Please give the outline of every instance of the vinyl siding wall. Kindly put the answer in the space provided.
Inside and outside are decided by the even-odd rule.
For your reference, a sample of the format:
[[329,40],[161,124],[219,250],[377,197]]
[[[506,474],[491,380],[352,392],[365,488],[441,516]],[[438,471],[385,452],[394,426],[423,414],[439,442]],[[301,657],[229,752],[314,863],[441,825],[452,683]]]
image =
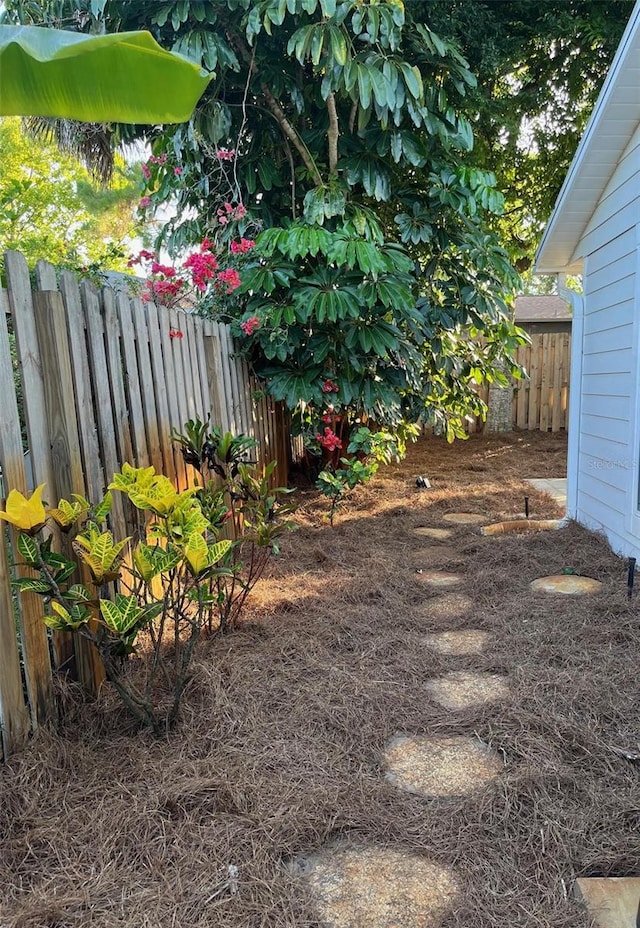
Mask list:
[[615,551],[640,558],[640,521],[637,516],[639,431],[638,380],[640,329],[640,272],[639,268],[640,220],[640,126],[617,167],[583,235],[578,253],[584,260],[584,286],[585,290],[578,474],[577,519],[591,527],[604,530]]

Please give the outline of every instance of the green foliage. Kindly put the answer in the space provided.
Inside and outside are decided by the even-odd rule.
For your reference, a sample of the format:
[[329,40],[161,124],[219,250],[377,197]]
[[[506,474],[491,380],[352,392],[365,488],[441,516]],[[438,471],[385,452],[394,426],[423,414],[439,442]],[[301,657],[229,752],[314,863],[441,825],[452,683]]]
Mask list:
[[[160,736],[175,720],[188,675],[190,660],[203,629],[224,631],[237,621],[247,596],[263,571],[271,554],[278,551],[278,538],[292,526],[280,516],[291,508],[279,506],[281,490],[268,487],[273,465],[259,475],[251,465],[240,462],[240,450],[248,447],[245,435],[236,439],[215,429],[206,437],[217,436],[217,448],[232,465],[226,479],[178,492],[166,477],[156,474],[153,468],[136,468],[126,464],[115,476],[106,497],[93,507],[81,497],[59,501],[57,508],[45,511],[40,498],[44,487],[39,487],[29,499],[12,490],[2,517],[16,528],[18,554],[36,574],[14,581],[21,594],[36,593],[48,604],[45,622],[52,630],[78,633],[89,639],[99,651],[108,678],[133,716]],[[116,540],[105,526],[113,500],[112,491],[121,493],[142,513],[143,536],[133,544],[131,538]],[[44,539],[41,531],[50,519],[72,535],[73,559],[52,550],[52,535]],[[189,424],[192,437],[207,433],[198,422]],[[228,520],[234,525],[234,538],[223,537]],[[138,656],[135,674],[126,658],[134,653]],[[142,682],[140,667],[146,668]]]
[[[244,295],[224,310],[234,323],[241,344],[270,392],[301,415],[323,415],[321,385],[327,377],[338,382],[340,411],[352,422],[364,413],[389,426],[433,411],[450,421],[449,433],[460,432],[465,409],[475,405],[476,374],[491,378],[516,336],[507,318],[516,278],[488,225],[503,206],[490,172],[472,162],[473,135],[466,102],[477,83],[456,44],[439,35],[407,5],[392,0],[324,2],[305,0],[223,0],[216,4],[171,1],[155,5],[150,23],[161,44],[191,56],[195,62],[216,72],[190,123],[146,133],[155,154],[147,191],[153,209],[171,200],[176,207],[159,238],[176,252],[208,235],[220,248],[246,236],[259,242],[243,272]],[[85,29],[132,30],[149,25],[148,11],[139,5],[108,0],[97,16],[85,0],[80,5]],[[479,350],[471,365],[447,353],[463,344],[471,326],[490,343],[485,362]],[[52,4],[41,4],[42,19],[46,21]],[[256,318],[248,335],[239,327]]]
[[464,109],[474,123],[475,161],[494,173],[505,196],[505,212],[492,223],[519,271],[528,272],[544,224],[549,216],[624,29],[633,9],[633,0],[513,0],[509,2],[440,0],[411,0],[412,18],[459,44],[477,78],[477,86],[469,91]]
[[[277,462],[270,462],[260,474],[255,464],[247,461],[247,455],[257,444],[254,439],[222,431],[197,418],[188,422],[182,435],[174,430],[173,439],[180,447],[185,462],[194,468],[204,481],[196,490],[198,502],[210,523],[221,532],[228,525],[233,541],[220,560],[222,570],[214,576],[208,593],[209,601],[213,604],[218,626],[223,631],[236,623],[249,594],[263,573],[271,556],[279,553],[280,537],[295,526],[285,518],[295,507],[282,501],[291,491],[283,487],[272,487],[272,478]],[[205,551],[200,547],[194,554],[192,569],[197,571],[205,561]]]
[[407,426],[394,433],[384,430],[373,432],[368,427],[360,425],[352,431],[347,449],[348,457],[340,457],[340,467],[330,466],[319,473],[315,486],[331,501],[328,518],[333,527],[336,512],[341,503],[356,487],[368,483],[377,472],[380,464],[389,464],[393,460],[399,461],[406,454],[406,439],[416,440],[418,432],[417,426]]
[[28,136],[22,131],[18,118],[0,119],[0,160],[2,167],[0,178],[0,274],[3,266],[3,253],[8,250],[20,250],[32,268],[38,259],[45,259],[58,266],[74,269],[125,270],[126,258],[120,243],[124,238],[138,234],[131,210],[139,192],[126,175],[116,172],[111,185],[115,200],[95,201],[88,206],[88,191],[95,190],[86,169],[74,158],[61,152],[54,144]]

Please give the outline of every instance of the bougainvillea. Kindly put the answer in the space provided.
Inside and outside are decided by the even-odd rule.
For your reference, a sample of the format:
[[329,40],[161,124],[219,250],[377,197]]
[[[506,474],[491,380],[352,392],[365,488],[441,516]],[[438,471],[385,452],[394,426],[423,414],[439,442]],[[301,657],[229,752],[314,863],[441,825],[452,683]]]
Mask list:
[[[216,297],[222,295],[229,296],[241,286],[241,277],[236,267],[220,267],[221,255],[214,253],[212,241],[205,237],[197,250],[188,255],[179,268],[172,265],[160,263],[153,252],[143,248],[137,255],[129,259],[128,266],[132,268],[138,266],[147,275],[140,298],[145,302],[154,301],[163,306],[175,306],[187,300],[194,290],[199,296],[209,293]],[[226,256],[232,260],[249,252],[254,245],[253,241],[242,238],[232,242]],[[251,334],[258,324],[258,317],[253,317],[248,323],[246,334]]]

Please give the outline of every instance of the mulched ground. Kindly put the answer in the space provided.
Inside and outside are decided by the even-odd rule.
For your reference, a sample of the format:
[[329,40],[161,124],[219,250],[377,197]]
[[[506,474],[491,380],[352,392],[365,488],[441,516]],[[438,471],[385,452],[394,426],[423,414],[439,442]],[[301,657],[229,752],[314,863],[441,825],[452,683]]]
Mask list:
[[[246,623],[226,637],[204,643],[178,725],[166,743],[132,731],[110,696],[89,707],[65,690],[66,719],[60,736],[44,734],[0,772],[0,925],[4,928],[206,928],[319,928],[307,887],[288,863],[338,841],[340,847],[374,846],[420,855],[455,872],[461,895],[442,928],[587,928],[588,918],[571,896],[575,875],[627,875],[637,872],[640,855],[640,767],[615,752],[639,747],[639,598],[627,602],[625,562],[613,556],[602,539],[577,526],[547,534],[485,538],[473,526],[446,526],[442,514],[458,510],[481,512],[489,521],[518,515],[528,494],[534,518],[558,515],[553,503],[522,483],[522,477],[563,476],[565,450],[563,437],[521,433],[503,439],[475,438],[451,447],[436,438],[418,444],[403,465],[387,469],[340,511],[334,530],[321,519],[326,506],[312,491],[300,491],[300,530],[286,540],[283,554],[255,594]],[[503,757],[504,768],[497,781],[465,798],[426,799],[397,788],[384,774],[384,748],[395,735],[477,736]],[[507,675],[512,690],[508,700],[452,713],[429,699],[427,682],[452,670]],[[455,529],[447,544],[456,550],[441,567],[465,576],[463,588],[439,591],[419,581],[416,551],[435,542],[410,530],[428,525]],[[530,580],[569,568],[604,581],[601,593],[576,599],[531,592]],[[425,645],[425,634],[469,627],[488,631],[492,639],[480,655],[439,654]],[[431,478],[433,490],[415,488],[418,473]]]

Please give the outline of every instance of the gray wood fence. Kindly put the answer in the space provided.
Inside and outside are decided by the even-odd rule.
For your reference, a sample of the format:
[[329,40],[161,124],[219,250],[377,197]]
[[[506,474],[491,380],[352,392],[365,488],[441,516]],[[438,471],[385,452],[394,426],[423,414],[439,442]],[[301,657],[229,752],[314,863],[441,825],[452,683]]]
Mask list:
[[[264,395],[241,359],[235,358],[229,328],[184,312],[147,303],[108,288],[100,289],[64,270],[59,276],[49,263],[38,262],[33,285],[25,258],[15,251],[6,254],[7,290],[0,290],[0,460],[3,500],[13,488],[25,494],[41,483],[46,484],[45,499],[52,505],[76,492],[96,501],[124,461],[139,466],[152,465],[182,488],[193,480],[170,436],[173,426],[180,430],[188,419],[211,413],[213,423],[235,433],[242,432],[258,439],[260,462],[279,461],[273,481],[286,486],[289,443],[283,410]],[[42,602],[36,595],[13,596],[11,586],[12,571],[23,573],[30,568],[15,567],[10,533],[0,530],[0,760],[21,747],[30,734],[54,715],[53,673],[73,663],[79,678],[89,690],[99,687],[102,671],[91,646],[79,636],[55,633],[51,643],[42,618]],[[116,537],[129,534],[128,515],[116,499],[111,516]]]

